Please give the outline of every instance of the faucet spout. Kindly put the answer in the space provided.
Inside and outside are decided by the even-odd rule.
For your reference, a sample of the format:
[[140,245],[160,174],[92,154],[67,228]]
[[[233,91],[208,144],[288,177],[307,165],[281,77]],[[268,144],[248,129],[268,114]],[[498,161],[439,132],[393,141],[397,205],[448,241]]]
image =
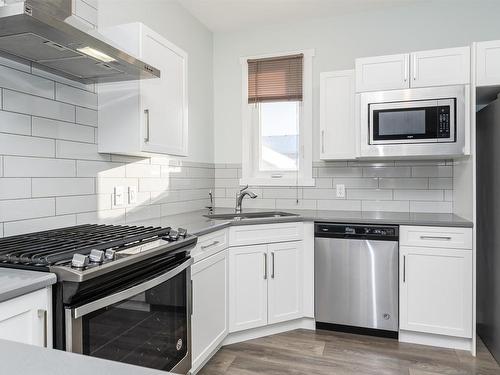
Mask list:
[[248,185],[242,189],[237,193],[236,198],[236,202],[235,213],[241,213],[242,211],[242,202],[245,196],[247,196],[253,199],[257,198],[257,194],[249,190],[246,189],[248,189]]

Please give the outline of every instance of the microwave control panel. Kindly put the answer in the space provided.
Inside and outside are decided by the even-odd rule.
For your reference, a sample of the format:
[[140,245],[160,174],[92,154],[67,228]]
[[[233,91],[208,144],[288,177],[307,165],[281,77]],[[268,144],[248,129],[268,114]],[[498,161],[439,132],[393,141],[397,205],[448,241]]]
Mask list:
[[438,138],[449,138],[450,136],[450,106],[439,106],[438,109]]

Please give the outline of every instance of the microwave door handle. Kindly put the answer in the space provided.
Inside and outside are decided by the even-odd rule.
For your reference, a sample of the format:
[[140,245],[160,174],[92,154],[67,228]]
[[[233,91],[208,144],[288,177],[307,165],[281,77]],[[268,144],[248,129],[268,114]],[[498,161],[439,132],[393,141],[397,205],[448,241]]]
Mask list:
[[190,258],[175,268],[155,278],[140,284],[91,302],[87,304],[77,307],[72,310],[72,316],[74,320],[100,309],[127,299],[146,291],[167,281],[191,266],[194,259]]

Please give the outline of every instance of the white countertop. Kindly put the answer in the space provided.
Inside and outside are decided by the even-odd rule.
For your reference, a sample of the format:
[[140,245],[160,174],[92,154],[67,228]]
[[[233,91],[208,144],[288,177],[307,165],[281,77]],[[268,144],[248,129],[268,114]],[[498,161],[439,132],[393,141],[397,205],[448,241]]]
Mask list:
[[7,268],[0,268],[0,302],[20,296],[56,283],[57,279],[54,274],[47,272],[30,271]]
[[0,340],[0,352],[1,374],[24,375],[167,375],[172,373],[111,361],[96,358],[53,349],[48,349],[4,340]]

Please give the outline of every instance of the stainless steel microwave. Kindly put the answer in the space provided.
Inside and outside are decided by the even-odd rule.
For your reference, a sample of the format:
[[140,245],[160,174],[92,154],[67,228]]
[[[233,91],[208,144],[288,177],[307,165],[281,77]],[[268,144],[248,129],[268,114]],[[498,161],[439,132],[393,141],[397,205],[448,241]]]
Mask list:
[[360,151],[361,157],[441,157],[459,155],[464,153],[465,138],[465,126],[467,114],[466,108],[467,86],[450,86],[446,87],[422,88],[364,93],[360,94],[361,116],[361,144]]

